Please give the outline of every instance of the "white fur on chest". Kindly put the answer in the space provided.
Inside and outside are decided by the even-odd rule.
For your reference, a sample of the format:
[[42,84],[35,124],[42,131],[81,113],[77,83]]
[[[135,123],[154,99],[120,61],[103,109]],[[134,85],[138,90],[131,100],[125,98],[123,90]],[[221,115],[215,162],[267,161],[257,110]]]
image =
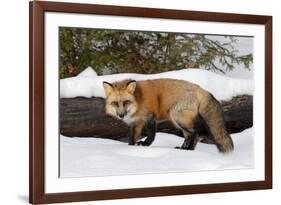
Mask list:
[[123,119],[123,120],[125,123],[130,125],[132,123],[136,120],[135,118],[129,115],[126,115]]

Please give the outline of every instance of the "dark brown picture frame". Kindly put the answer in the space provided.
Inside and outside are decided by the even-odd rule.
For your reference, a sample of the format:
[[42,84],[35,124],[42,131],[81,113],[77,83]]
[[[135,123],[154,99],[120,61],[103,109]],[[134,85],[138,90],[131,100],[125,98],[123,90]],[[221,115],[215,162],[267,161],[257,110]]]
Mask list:
[[[30,116],[29,167],[29,201],[34,204],[64,202],[113,199],[145,197],[205,193],[235,191],[247,190],[268,189],[272,188],[272,16],[267,16],[238,14],[191,11],[160,9],[110,6],[86,4],[47,2],[30,2],[29,8],[30,10],[30,32],[29,36],[30,54],[29,60],[30,64]],[[135,17],[190,20],[214,22],[241,23],[265,25],[265,29],[265,91],[265,146],[265,181],[260,181],[225,183],[198,185],[193,185],[157,187],[129,189],[109,190],[79,192],[46,194],[44,187],[44,136],[44,100],[45,96],[44,87],[44,16],[45,12],[58,12],[92,14],[97,14],[117,16]]]

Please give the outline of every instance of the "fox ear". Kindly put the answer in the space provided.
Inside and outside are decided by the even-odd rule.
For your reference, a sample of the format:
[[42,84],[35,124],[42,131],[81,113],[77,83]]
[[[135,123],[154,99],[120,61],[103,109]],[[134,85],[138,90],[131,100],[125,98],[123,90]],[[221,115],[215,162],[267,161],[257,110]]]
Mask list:
[[106,96],[110,95],[113,91],[113,89],[112,84],[105,81],[103,83],[103,87],[105,91]]
[[134,80],[132,80],[127,83],[127,88],[126,89],[129,93],[133,94],[135,91],[136,85],[136,81]]

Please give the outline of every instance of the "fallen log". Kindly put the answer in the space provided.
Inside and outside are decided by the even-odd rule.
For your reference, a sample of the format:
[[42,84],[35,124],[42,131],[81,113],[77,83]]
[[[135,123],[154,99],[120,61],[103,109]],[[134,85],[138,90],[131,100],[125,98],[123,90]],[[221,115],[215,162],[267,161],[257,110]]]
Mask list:
[[[92,137],[114,139],[116,140],[127,141],[130,132],[130,128],[126,124],[121,121],[109,116],[104,113],[104,98],[85,98],[79,97],[77,98],[64,98],[60,99],[60,134],[71,137]],[[232,100],[221,102],[222,106],[227,129],[229,133],[234,133],[239,132],[247,128],[252,127],[253,123],[253,97],[249,95],[235,96]],[[168,121],[157,122],[157,132],[173,133],[182,136],[182,133],[178,130]],[[195,130],[202,135],[207,135],[207,129],[202,121],[195,121]]]

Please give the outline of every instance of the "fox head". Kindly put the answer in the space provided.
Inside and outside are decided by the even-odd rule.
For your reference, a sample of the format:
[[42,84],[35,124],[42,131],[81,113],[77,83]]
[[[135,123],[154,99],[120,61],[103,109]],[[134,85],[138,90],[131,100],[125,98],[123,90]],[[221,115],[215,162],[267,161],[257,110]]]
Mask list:
[[138,106],[137,103],[134,93],[135,93],[136,85],[136,81],[134,80],[126,80],[122,81],[113,83],[103,82],[103,85],[106,97],[105,110],[106,113],[124,121],[127,122],[130,117],[136,112]]

